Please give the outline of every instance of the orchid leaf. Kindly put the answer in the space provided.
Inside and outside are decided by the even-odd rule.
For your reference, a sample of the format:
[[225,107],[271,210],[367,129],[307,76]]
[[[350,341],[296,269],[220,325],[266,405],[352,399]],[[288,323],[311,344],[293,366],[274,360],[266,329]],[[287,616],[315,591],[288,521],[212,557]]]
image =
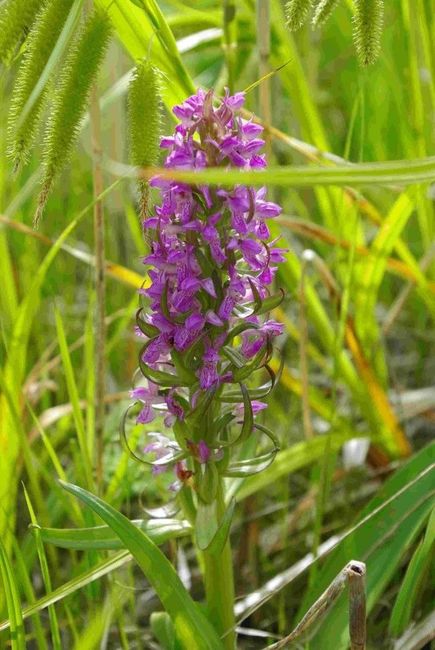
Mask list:
[[124,516],[98,497],[77,486],[62,482],[64,489],[80,499],[101,517],[126,546],[137,562],[156,592],[174,624],[175,630],[181,641],[186,647],[194,647],[197,643],[206,650],[222,650],[222,645],[214,629],[191,598],[182,583],[175,570],[165,556],[143,531],[136,527]]
[[198,503],[198,507],[195,530],[196,530],[196,538],[199,549],[203,551],[206,550],[215,555],[219,555],[222,551],[228,538],[236,502],[232,498],[220,522],[217,519],[216,501],[209,504]]
[[243,396],[243,423],[239,438],[238,438],[237,442],[246,440],[251,434],[253,429],[254,423],[254,418],[251,400],[249,394],[248,390],[244,384],[240,384],[240,388]]
[[226,510],[218,528],[207,549],[212,554],[218,556],[222,553],[228,538],[234,513],[236,503],[234,499],[232,499],[229,504]]
[[260,315],[264,314],[279,306],[282,302],[285,296],[285,292],[281,289],[278,293],[268,297],[269,298],[262,299],[261,304],[258,309],[255,309],[255,314]]
[[235,367],[239,369],[245,367],[246,361],[242,354],[238,350],[227,345],[222,348],[223,353],[227,358]]
[[184,381],[176,375],[163,371],[154,369],[150,367],[142,360],[142,352],[139,359],[139,364],[142,374],[148,379],[152,382],[162,387],[177,387],[186,385],[186,382]]
[[269,450],[253,458],[241,460],[230,464],[223,474],[228,477],[245,477],[253,475],[263,471],[270,466],[279,450],[279,443],[277,437],[266,427],[258,423],[254,423],[254,428],[263,433],[269,438],[272,443],[272,448]]
[[206,550],[210,545],[218,530],[219,524],[218,526],[217,503],[215,498],[211,503],[206,503],[199,498],[198,502],[196,519],[195,524],[195,537],[198,548],[202,551]]
[[[115,550],[127,548],[110,527],[106,525],[88,528],[62,529],[38,527],[42,541],[49,543],[61,548],[80,550]],[[190,525],[185,521],[174,519],[162,519],[144,520],[132,520],[133,525],[144,531],[155,544],[159,545],[169,540],[188,535],[191,529]]]
[[144,320],[141,316],[144,308],[140,308],[136,314],[136,323],[142,333],[151,338],[155,337],[159,334],[159,330],[154,326]]

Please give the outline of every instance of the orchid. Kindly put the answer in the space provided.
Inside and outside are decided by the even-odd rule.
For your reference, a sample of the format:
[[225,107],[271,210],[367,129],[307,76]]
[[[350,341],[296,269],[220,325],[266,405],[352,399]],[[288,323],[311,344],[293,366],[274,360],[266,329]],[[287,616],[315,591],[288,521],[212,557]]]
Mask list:
[[[267,200],[266,188],[255,189],[249,186],[223,187],[191,186],[156,175],[149,184],[160,192],[160,202],[144,220],[143,227],[152,237],[151,251],[142,259],[148,270],[149,285],[140,291],[148,301],[148,307],[139,309],[137,327],[146,340],[140,354],[139,364],[145,383],[132,391],[131,396],[141,403],[138,423],[148,423],[164,412],[163,426],[172,429],[179,449],[177,454],[166,453],[173,443],[152,446],[160,472],[162,456],[168,458],[179,478],[179,462],[187,462],[193,473],[193,484],[200,499],[209,502],[215,498],[214,483],[204,478],[210,472],[237,476],[240,465],[232,460],[236,447],[256,430],[266,433],[272,442],[272,448],[262,463],[253,463],[253,471],[258,471],[273,460],[277,447],[273,433],[255,423],[255,415],[267,405],[254,398],[264,398],[273,387],[276,378],[269,365],[273,349],[272,342],[282,331],[282,325],[266,315],[282,301],[282,292],[273,294],[271,289],[276,270],[286,250],[270,239],[268,221],[281,213],[280,205]],[[162,137],[160,145],[167,153],[165,163],[167,169],[202,169],[209,166],[237,167],[247,169],[262,169],[266,164],[265,156],[260,153],[265,141],[259,137],[263,129],[259,124],[241,117],[239,111],[245,100],[244,93],[228,94],[220,101],[215,100],[213,92],[200,90],[172,110],[179,121],[172,136]],[[248,387],[251,376],[263,367],[269,374],[269,381],[257,390]]]

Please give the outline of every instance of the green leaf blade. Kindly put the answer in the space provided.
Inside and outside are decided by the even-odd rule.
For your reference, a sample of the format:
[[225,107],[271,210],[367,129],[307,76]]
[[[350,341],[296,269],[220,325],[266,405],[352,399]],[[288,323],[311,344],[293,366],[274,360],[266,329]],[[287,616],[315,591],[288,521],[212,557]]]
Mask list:
[[205,649],[222,650],[222,645],[216,632],[201,612],[189,595],[171,564],[163,554],[143,532],[138,529],[125,517],[101,499],[91,494],[78,486],[62,483],[64,489],[80,499],[105,521],[124,543],[137,562],[158,595],[163,605],[173,621],[177,634],[186,647],[197,647],[198,643]]

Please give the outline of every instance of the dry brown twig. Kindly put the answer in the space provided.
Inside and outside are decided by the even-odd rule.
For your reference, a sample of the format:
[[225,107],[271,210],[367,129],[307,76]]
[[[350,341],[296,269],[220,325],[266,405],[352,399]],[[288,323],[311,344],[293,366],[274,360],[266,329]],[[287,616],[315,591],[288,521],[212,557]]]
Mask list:
[[365,583],[366,565],[362,562],[352,560],[344,567],[328,587],[308,611],[293,631],[287,636],[272,646],[268,646],[268,650],[278,650],[289,647],[293,642],[304,634],[311,626],[322,618],[341,594],[347,583],[349,588],[349,631],[351,646],[351,650],[366,650],[366,610]]

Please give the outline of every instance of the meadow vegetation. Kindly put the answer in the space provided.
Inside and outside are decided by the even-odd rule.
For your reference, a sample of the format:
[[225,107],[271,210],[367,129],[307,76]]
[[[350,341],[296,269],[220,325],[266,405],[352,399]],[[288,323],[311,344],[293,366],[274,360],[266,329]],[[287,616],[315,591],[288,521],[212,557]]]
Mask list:
[[[290,647],[312,650],[429,650],[435,636],[434,581],[435,516],[435,217],[435,17],[431,0],[3,0],[0,5],[0,648],[31,649],[153,648],[167,650]],[[200,364],[210,350],[172,354],[172,373],[154,369],[155,359],[141,354],[140,371],[164,393],[178,445],[173,458],[182,490],[172,491],[173,473],[150,467],[149,433],[163,430],[163,415],[130,417],[131,388],[138,385],[139,329],[150,338],[158,334],[145,319],[152,311],[145,291],[150,281],[142,259],[152,251],[150,232],[141,226],[161,202],[159,188],[149,181],[169,153],[159,147],[160,136],[172,134],[182,112],[171,110],[201,89],[213,92],[215,110],[228,102],[228,88],[243,118],[262,125],[268,168],[237,169],[235,165],[166,165],[166,181],[194,186],[194,201],[205,203],[198,189],[218,186],[225,202],[236,184],[248,187],[251,196],[267,185],[270,237],[283,252],[274,254],[278,269],[266,297],[250,278],[254,317],[275,319],[282,331],[255,367],[237,346],[246,333],[243,325],[226,339],[222,354],[236,381],[227,412],[216,403],[226,402]],[[168,402],[180,384],[203,393],[201,397]],[[236,442],[227,431],[234,423],[233,404],[239,403],[240,433]],[[162,315],[168,318],[168,283],[159,298]],[[181,408],[194,435],[192,442],[177,417]],[[215,426],[215,448],[200,429]],[[266,394],[267,410],[255,405]]]

